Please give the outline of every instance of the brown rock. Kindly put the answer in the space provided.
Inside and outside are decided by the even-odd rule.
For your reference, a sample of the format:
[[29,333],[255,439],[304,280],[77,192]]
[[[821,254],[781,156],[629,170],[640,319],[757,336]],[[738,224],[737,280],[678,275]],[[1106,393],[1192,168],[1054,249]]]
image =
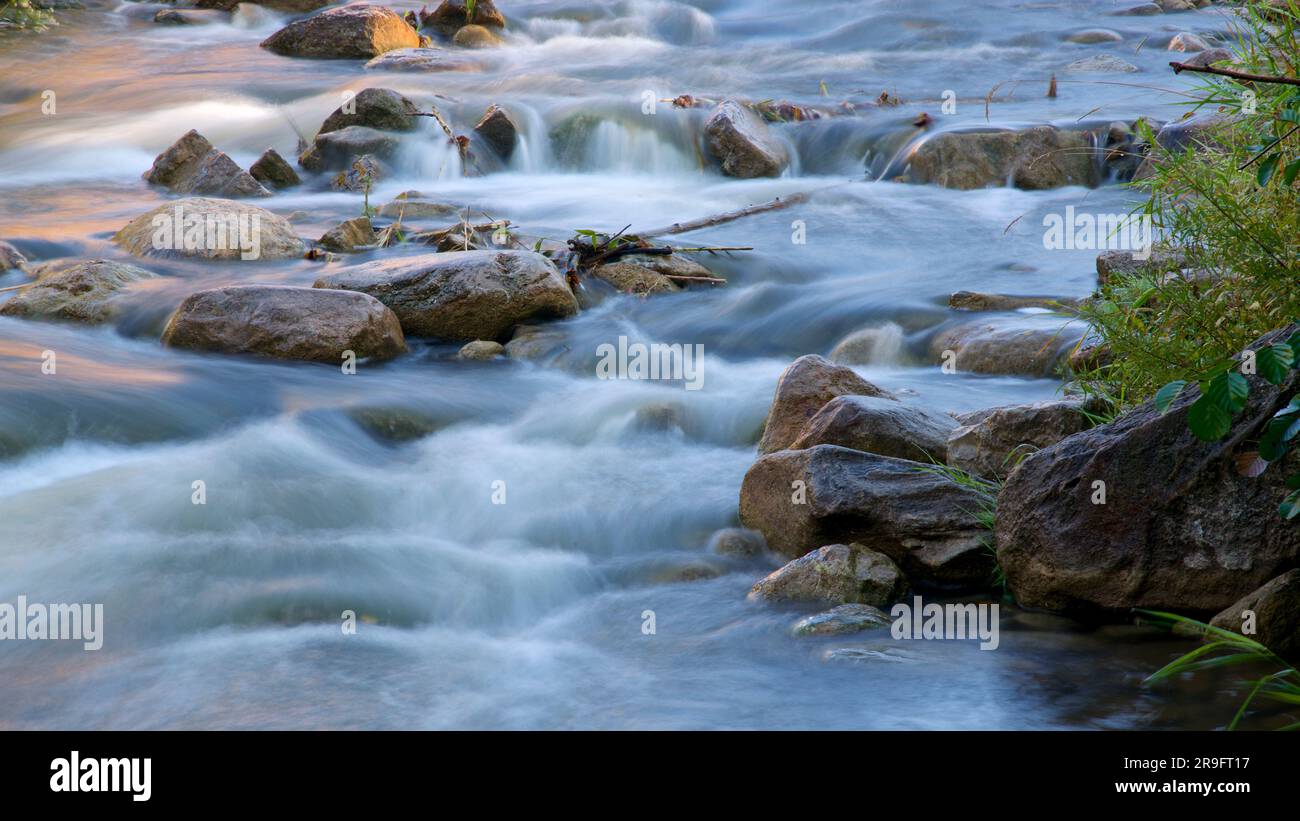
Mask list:
[[471,24],[483,27],[500,29],[505,27],[507,21],[491,0],[477,0],[472,20],[469,14],[465,0],[444,0],[431,12],[420,14],[420,27],[430,29],[450,39],[460,28]]
[[327,250],[344,253],[356,251],[363,247],[375,245],[375,232],[368,217],[362,216],[344,222],[326,232],[319,240],[319,244]]
[[131,265],[102,259],[86,261],[53,261],[34,266],[30,271],[36,282],[0,305],[0,315],[33,319],[51,319],[96,324],[112,320],[114,313],[114,298],[131,283],[157,277],[154,273]]
[[301,57],[351,59],[367,59],[396,49],[420,47],[420,36],[400,15],[385,7],[363,4],[352,4],[326,10],[312,16],[292,22],[262,42],[261,46],[278,54]]
[[515,149],[518,136],[518,129],[507,113],[497,105],[490,105],[474,128],[474,132],[503,160],[509,160]]
[[1027,190],[1039,190],[1071,185],[1095,186],[1101,182],[1094,164],[1091,142],[1085,132],[1063,131],[1050,126],[1040,126],[1020,131],[952,131],[939,133],[925,140],[915,151],[910,161],[908,177],[913,182],[934,184],[964,190],[1005,185],[1009,179],[1015,187]]
[[738,101],[730,99],[723,101],[713,110],[705,124],[704,129],[709,150],[721,164],[723,175],[741,178],[770,177],[779,176],[789,161],[787,150],[771,133],[767,125],[760,116]]
[[832,364],[820,356],[807,355],[795,360],[780,376],[759,444],[759,454],[772,453],[789,447],[799,436],[804,426],[822,407],[838,396],[851,395],[892,398],[892,395],[861,378],[849,368]]
[[1248,623],[1256,631],[1247,637],[1259,642],[1281,657],[1293,662],[1300,660],[1300,569],[1293,569],[1275,578],[1260,588],[1248,594],[1215,616],[1211,622],[1211,626],[1241,634]]
[[249,169],[250,175],[265,186],[280,189],[292,187],[299,185],[301,181],[298,175],[282,156],[274,148],[268,148]]
[[806,423],[789,449],[796,450],[824,444],[836,445],[866,452],[924,462],[944,462],[949,434],[958,426],[957,420],[950,416],[903,403],[891,398],[845,395],[830,400]]
[[787,564],[756,583],[749,594],[749,598],[773,601],[812,601],[840,604],[850,603],[881,607],[891,604],[906,594],[909,585],[901,570],[888,556],[855,543],[849,545],[837,544],[825,546]]
[[1084,410],[1097,411],[1096,403],[1088,403],[1082,400],[1053,400],[1027,404],[988,408],[960,416],[957,421],[959,425],[950,431],[946,447],[948,465],[988,479],[1007,476],[1024,457],[1092,426]]

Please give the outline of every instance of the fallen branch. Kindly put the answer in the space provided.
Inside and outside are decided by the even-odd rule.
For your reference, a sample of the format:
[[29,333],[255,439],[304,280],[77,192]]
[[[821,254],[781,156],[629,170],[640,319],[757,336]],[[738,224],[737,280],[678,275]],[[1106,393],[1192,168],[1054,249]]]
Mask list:
[[777,198],[766,203],[683,223],[675,223],[670,226],[654,230],[637,232],[636,236],[651,237],[684,233],[726,223],[757,214],[786,208],[790,206],[806,202],[811,197],[811,192],[803,192],[784,198]]
[[666,274],[661,275],[672,280],[697,281],[726,284],[727,280],[716,277],[694,276],[688,275]]
[[17,285],[0,288],[0,292],[5,292],[23,289],[37,284],[36,280],[31,282],[25,283]]
[[1177,74],[1187,71],[1223,76],[1243,81],[1300,86],[1300,78],[1264,75],[1242,72],[1230,69],[1223,69],[1210,66],[1195,66],[1172,60],[1169,64]]

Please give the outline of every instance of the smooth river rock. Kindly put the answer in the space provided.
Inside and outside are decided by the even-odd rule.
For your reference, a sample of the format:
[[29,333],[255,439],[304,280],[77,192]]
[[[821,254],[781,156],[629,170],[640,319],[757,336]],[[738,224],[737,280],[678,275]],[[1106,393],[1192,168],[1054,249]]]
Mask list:
[[288,286],[244,285],[201,291],[188,296],[169,320],[161,340],[170,347],[227,353],[250,353],[276,357],[342,364],[346,350],[360,358],[388,359],[407,350],[397,317],[377,299],[361,293]]
[[110,321],[114,314],[114,298],[131,283],[157,277],[155,273],[132,265],[103,259],[84,261],[51,261],[34,266],[28,270],[36,282],[0,305],[0,315],[33,319],[63,320],[94,324]]
[[420,46],[420,36],[399,14],[385,7],[366,4],[352,4],[326,10],[307,18],[293,21],[261,43],[262,47],[280,55],[319,58],[358,59],[372,58],[392,50]]
[[945,462],[949,434],[958,426],[958,421],[950,415],[903,403],[891,398],[851,395],[835,397],[820,409],[803,427],[790,449],[802,449],[823,444],[837,445],[876,454],[926,462]]
[[578,302],[561,274],[547,258],[533,252],[480,250],[429,254],[378,261],[319,278],[314,287],[360,291],[374,296],[393,309],[407,334],[457,341],[498,340],[514,326],[531,318],[563,318],[578,312]]
[[804,355],[788,366],[778,379],[772,404],[767,415],[758,448],[760,454],[770,453],[788,448],[799,436],[805,425],[824,406],[834,398],[845,395],[857,395],[892,399],[892,395],[867,381],[847,367],[836,365],[817,355]]
[[[210,198],[189,198],[165,203],[131,221],[112,238],[114,242],[137,257],[190,257],[206,259],[236,259],[261,260],[294,258],[304,254],[305,245],[287,220],[264,209],[239,201]],[[174,228],[176,224],[202,227],[192,232],[182,231],[179,245]]]
[[770,177],[779,176],[789,161],[788,153],[784,145],[774,137],[762,118],[742,103],[728,98],[717,105],[705,123],[704,130],[709,151],[719,160],[724,175],[741,178]]
[[1085,132],[1059,130],[1049,125],[1016,131],[1004,130],[952,131],[934,134],[919,145],[910,160],[908,178],[912,182],[937,184],[945,187],[966,190],[1010,184],[1025,190],[1050,189],[1068,185],[1096,186],[1100,180],[1090,139]]

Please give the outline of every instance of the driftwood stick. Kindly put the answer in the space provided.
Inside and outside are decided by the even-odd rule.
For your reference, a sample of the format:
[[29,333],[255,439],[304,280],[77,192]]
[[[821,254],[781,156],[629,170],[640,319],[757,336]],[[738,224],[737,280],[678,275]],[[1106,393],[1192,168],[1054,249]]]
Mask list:
[[36,285],[38,281],[34,280],[34,281],[17,285],[0,288],[0,292],[5,292],[18,290]]
[[666,278],[673,280],[698,281],[726,284],[727,280],[717,277],[695,276],[688,275],[662,274]]
[[1177,74],[1186,71],[1224,76],[1243,81],[1300,86],[1300,78],[1254,74],[1228,69],[1217,68],[1210,66],[1194,66],[1172,60],[1169,64]]
[[684,233],[733,221],[756,214],[777,210],[805,202],[810,198],[811,192],[803,192],[770,201],[759,205],[751,206],[734,211],[660,228],[655,230],[635,232],[635,236],[652,237]]

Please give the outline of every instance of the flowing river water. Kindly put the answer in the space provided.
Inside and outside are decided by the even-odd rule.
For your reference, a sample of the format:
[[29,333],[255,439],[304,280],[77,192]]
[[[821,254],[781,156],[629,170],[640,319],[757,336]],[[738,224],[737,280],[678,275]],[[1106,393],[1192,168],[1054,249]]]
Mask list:
[[[0,728],[1031,728],[1216,727],[1231,715],[1236,697],[1215,677],[1144,690],[1140,680],[1189,645],[1136,625],[1092,627],[1004,606],[1000,648],[986,653],[970,642],[893,643],[887,634],[792,638],[789,625],[815,608],[757,604],[744,595],[776,562],[716,557],[705,550],[711,532],[737,523],[737,496],[780,371],[799,354],[826,353],[850,331],[894,322],[899,345],[859,373],[913,402],[947,412],[1053,397],[1055,380],[943,373],[922,355],[929,334],[960,317],[945,306],[953,290],[1084,296],[1095,286],[1094,251],[1045,250],[1041,217],[1067,207],[1125,213],[1137,200],[1121,187],[960,191],[877,180],[919,112],[931,112],[940,127],[1174,118],[1187,82],[1170,74],[1164,44],[1176,31],[1225,31],[1219,11],[1110,17],[1121,4],[1095,2],[817,2],[628,0],[604,3],[503,0],[511,24],[505,48],[472,53],[479,71],[388,75],[357,62],[287,59],[257,47],[288,18],[247,6],[228,24],[165,28],[150,21],[159,5],[94,1],[45,34],[0,36],[0,234],[34,259],[126,256],[108,239],[121,225],[167,199],[139,178],[157,154],[193,127],[246,168],[269,145],[287,157],[350,90],[382,85],[439,108],[464,130],[493,102],[514,111],[524,133],[510,168],[467,178],[431,122],[371,197],[376,203],[413,188],[560,240],[580,229],[650,228],[824,187],[810,202],[686,235],[690,243],[754,246],[753,252],[700,259],[728,275],[729,285],[645,299],[614,295],[558,325],[573,356],[556,364],[456,361],[456,346],[412,339],[412,354],[344,376],[338,367],[181,352],[158,344],[162,323],[188,292],[238,282],[311,284],[327,263],[144,260],[164,278],[133,287],[115,324],[98,328],[0,318],[0,601],[103,602],[104,649],[37,641],[0,643]],[[701,113],[640,108],[646,91],[658,100],[685,94],[859,104],[859,115],[777,128],[797,157],[781,179],[735,181],[701,165],[695,145]],[[629,339],[704,345],[704,384],[598,380],[589,364],[598,344]],[[361,197],[309,184],[256,203],[288,216],[307,238],[361,212]],[[579,151],[559,158],[547,130],[577,111],[601,120]],[[1139,73],[1065,74],[1065,64],[1104,51],[1138,66]],[[374,414],[417,418],[427,436],[376,436]],[[1063,36],[1097,26],[1121,32],[1120,42],[1078,46]],[[838,647],[891,650],[873,661],[827,660]],[[356,636],[339,629],[342,610],[362,615]],[[906,102],[895,108],[869,105],[883,89]],[[57,352],[57,375],[41,373],[44,351]],[[191,504],[193,481],[206,483],[207,504]],[[957,112],[939,116],[946,90],[956,92]],[[807,243],[792,243],[793,221],[802,219]],[[56,94],[55,114],[41,112],[46,89]],[[655,612],[655,633],[642,632],[644,611]],[[505,482],[506,504],[492,504],[497,481]],[[1053,73],[1061,93],[1044,96]]]

